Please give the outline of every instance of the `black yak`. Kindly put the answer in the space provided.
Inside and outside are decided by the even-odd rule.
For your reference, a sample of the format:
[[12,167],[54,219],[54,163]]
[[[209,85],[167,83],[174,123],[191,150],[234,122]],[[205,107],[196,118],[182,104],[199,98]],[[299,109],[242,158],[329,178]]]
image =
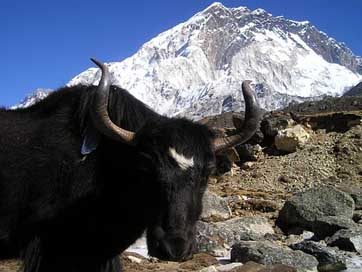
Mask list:
[[170,118],[159,115],[121,88],[111,85],[108,68],[103,64],[93,60],[101,68],[102,76],[98,86],[78,86],[61,88],[43,100],[28,108],[13,110],[0,109],[0,258],[18,254],[24,259],[24,272],[65,272],[120,271],[119,255],[146,231],[149,254],[164,260],[184,260],[191,257],[194,250],[195,226],[202,209],[201,200],[207,184],[208,177],[214,167],[215,154],[247,140],[254,134],[260,119],[260,110],[247,81],[242,86],[246,104],[246,117],[241,133],[225,138],[215,138],[213,133],[207,126],[184,119]]

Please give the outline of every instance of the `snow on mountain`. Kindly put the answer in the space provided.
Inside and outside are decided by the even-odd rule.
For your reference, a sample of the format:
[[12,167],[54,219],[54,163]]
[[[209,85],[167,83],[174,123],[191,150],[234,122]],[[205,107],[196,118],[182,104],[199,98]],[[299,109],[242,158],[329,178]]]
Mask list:
[[52,90],[50,89],[37,89],[36,91],[31,94],[27,96],[19,103],[9,108],[12,109],[21,108],[25,108],[30,106],[43,99],[47,96],[48,96],[51,91],[52,93]]
[[[241,82],[246,79],[252,79],[257,92],[261,106],[269,110],[284,106],[293,101],[302,101],[328,95],[340,95],[362,80],[362,59],[354,55],[343,43],[339,43],[314,27],[308,22],[297,22],[280,17],[274,17],[262,9],[251,10],[245,7],[227,8],[219,3],[214,3],[188,20],[161,34],[143,45],[136,54],[122,61],[108,64],[113,78],[113,83],[126,89],[159,113],[171,116],[180,115],[197,119],[207,115],[212,115],[231,110],[239,110],[244,107],[240,100],[240,92]],[[69,85],[82,84],[96,84],[101,73],[95,68],[90,68],[70,81]]]

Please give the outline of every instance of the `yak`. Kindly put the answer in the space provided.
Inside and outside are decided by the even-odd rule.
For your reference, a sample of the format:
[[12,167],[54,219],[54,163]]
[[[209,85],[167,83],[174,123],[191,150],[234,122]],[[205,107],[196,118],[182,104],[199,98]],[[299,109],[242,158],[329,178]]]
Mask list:
[[215,156],[229,148],[247,141],[256,132],[261,116],[255,94],[251,89],[248,81],[243,82],[242,89],[246,105],[245,120],[238,134],[218,139],[212,129],[202,124],[181,118],[171,118],[159,115],[125,90],[110,83],[110,73],[106,65],[92,58],[101,71],[101,79],[97,86],[80,85],[61,88],[30,107],[14,110],[0,109],[0,258],[20,256],[23,260],[23,271],[28,272],[115,272],[121,270],[119,255],[146,231],[149,255],[166,260],[180,261],[191,258],[195,250],[195,235],[196,223],[202,211],[202,198],[206,188],[208,178],[215,165]]

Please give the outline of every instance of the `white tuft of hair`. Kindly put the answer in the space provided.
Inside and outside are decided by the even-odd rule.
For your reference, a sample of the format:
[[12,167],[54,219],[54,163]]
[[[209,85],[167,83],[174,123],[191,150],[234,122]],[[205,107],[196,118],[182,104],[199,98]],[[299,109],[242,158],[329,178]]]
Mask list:
[[179,154],[175,149],[175,148],[170,147],[169,149],[169,153],[171,157],[175,160],[181,169],[186,170],[194,166],[194,161],[193,157],[189,158],[188,158],[182,154]]

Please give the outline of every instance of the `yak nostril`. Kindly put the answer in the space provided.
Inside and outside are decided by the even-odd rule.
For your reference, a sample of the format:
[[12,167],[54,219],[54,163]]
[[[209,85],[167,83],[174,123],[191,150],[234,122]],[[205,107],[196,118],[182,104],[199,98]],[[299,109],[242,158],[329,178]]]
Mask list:
[[181,237],[174,237],[170,239],[167,239],[168,247],[173,258],[180,260],[184,258],[184,256],[188,255],[188,252],[189,248],[187,240]]

